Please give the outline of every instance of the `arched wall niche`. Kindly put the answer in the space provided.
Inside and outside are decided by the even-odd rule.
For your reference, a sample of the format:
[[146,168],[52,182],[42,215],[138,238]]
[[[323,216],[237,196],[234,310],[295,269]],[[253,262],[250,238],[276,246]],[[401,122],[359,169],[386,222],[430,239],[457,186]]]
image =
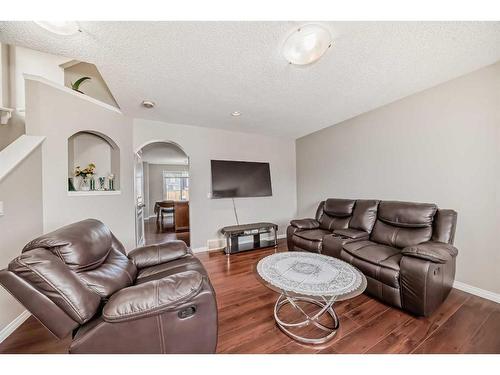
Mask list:
[[85,168],[91,163],[96,165],[95,171],[96,189],[100,188],[98,181],[99,176],[106,178],[105,189],[109,190],[109,179],[110,175],[114,175],[113,184],[113,190],[120,190],[120,150],[117,144],[111,138],[104,134],[93,130],[86,130],[77,132],[68,138],[68,177],[73,179],[73,184],[76,190],[81,190],[79,178],[75,178],[74,173],[76,167]]

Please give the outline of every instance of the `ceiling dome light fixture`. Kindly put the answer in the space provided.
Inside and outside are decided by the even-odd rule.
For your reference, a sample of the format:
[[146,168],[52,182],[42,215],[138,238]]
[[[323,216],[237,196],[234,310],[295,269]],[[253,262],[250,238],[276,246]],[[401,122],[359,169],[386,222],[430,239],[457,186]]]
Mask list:
[[231,113],[231,116],[236,117],[238,117],[242,115],[243,114],[239,111],[235,111]]
[[63,35],[67,36],[75,34],[80,31],[78,23],[74,21],[34,21],[37,25],[51,32],[59,35]]
[[156,105],[156,103],[152,101],[148,100],[143,100],[142,105],[144,107],[148,109],[154,108]]
[[314,62],[321,58],[328,48],[330,48],[333,42],[330,32],[323,26],[316,24],[307,24],[294,31],[286,40],[283,47],[283,52],[284,56],[291,64],[300,65],[306,65]]

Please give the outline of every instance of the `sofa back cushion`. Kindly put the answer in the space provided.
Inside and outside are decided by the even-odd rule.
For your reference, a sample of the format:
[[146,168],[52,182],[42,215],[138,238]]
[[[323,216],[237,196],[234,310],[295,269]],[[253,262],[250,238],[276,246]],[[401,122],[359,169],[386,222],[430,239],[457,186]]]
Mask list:
[[[68,268],[61,258],[46,249],[39,248],[23,252],[23,253],[9,264],[7,269],[28,283],[35,289],[47,297],[77,323],[82,324],[91,319],[97,310],[101,301],[100,297],[85,285],[85,284],[75,272]],[[16,290],[11,291],[16,297]]]
[[355,229],[363,231],[370,233],[372,230],[374,225],[377,218],[377,212],[379,201],[377,200],[356,200],[351,220],[349,224],[349,228]]
[[434,241],[452,244],[454,243],[455,232],[456,228],[457,218],[457,212],[453,210],[449,209],[438,209],[435,216],[434,220],[432,240]]
[[23,254],[35,249],[42,248],[59,258],[69,271],[75,275],[90,290],[103,299],[107,298],[119,289],[132,285],[137,273],[137,269],[131,260],[126,256],[123,246],[102,222],[93,219],[89,219],[71,224],[37,238],[33,240],[24,247]]
[[332,231],[338,229],[344,229],[348,227],[352,215],[355,202],[354,200],[342,199],[328,199],[325,201],[320,203],[317,214],[317,219],[320,224],[320,228],[323,229]]
[[430,240],[432,236],[434,218],[437,208],[435,204],[405,202],[387,201],[381,201],[378,207],[377,218],[370,239],[375,242],[395,247],[402,248],[415,245]]
[[77,271],[95,268],[104,262],[111,248],[112,238],[110,230],[98,220],[88,219],[65,226],[47,234],[41,236],[31,241],[23,248],[22,253],[37,248],[44,248],[49,250],[59,257],[70,269]]

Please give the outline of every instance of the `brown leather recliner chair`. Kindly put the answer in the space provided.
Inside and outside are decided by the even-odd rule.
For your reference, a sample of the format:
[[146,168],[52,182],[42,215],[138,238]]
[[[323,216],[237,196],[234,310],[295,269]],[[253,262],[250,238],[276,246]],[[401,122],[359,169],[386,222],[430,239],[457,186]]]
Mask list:
[[0,271],[0,283],[46,327],[59,339],[72,334],[73,339],[69,351],[75,353],[215,353],[217,338],[217,311],[215,294],[204,268],[182,241],[174,241],[138,248],[126,254],[123,246],[103,223],[97,220],[89,219],[64,227],[35,239],[26,245],[21,255],[13,260],[5,270]]
[[[439,209],[433,204],[386,201],[328,199],[320,204],[315,219],[293,220],[287,230],[288,249],[292,251],[312,251],[342,259],[355,266],[366,276],[368,284],[366,292],[388,303],[417,315],[429,316],[446,299],[452,287],[454,279],[456,258],[458,251],[453,245],[457,216],[456,211]],[[344,215],[344,220],[339,220],[339,214]],[[328,226],[328,222],[334,223]]]

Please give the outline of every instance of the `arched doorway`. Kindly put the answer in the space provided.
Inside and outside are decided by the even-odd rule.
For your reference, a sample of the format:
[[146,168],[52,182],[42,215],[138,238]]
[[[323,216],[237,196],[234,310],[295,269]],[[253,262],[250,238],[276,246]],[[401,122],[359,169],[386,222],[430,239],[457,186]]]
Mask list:
[[180,146],[172,142],[164,141],[154,141],[143,146],[135,153],[135,183],[136,217],[136,241],[138,246],[152,244],[174,239],[182,240],[190,245],[189,204],[189,158]]

